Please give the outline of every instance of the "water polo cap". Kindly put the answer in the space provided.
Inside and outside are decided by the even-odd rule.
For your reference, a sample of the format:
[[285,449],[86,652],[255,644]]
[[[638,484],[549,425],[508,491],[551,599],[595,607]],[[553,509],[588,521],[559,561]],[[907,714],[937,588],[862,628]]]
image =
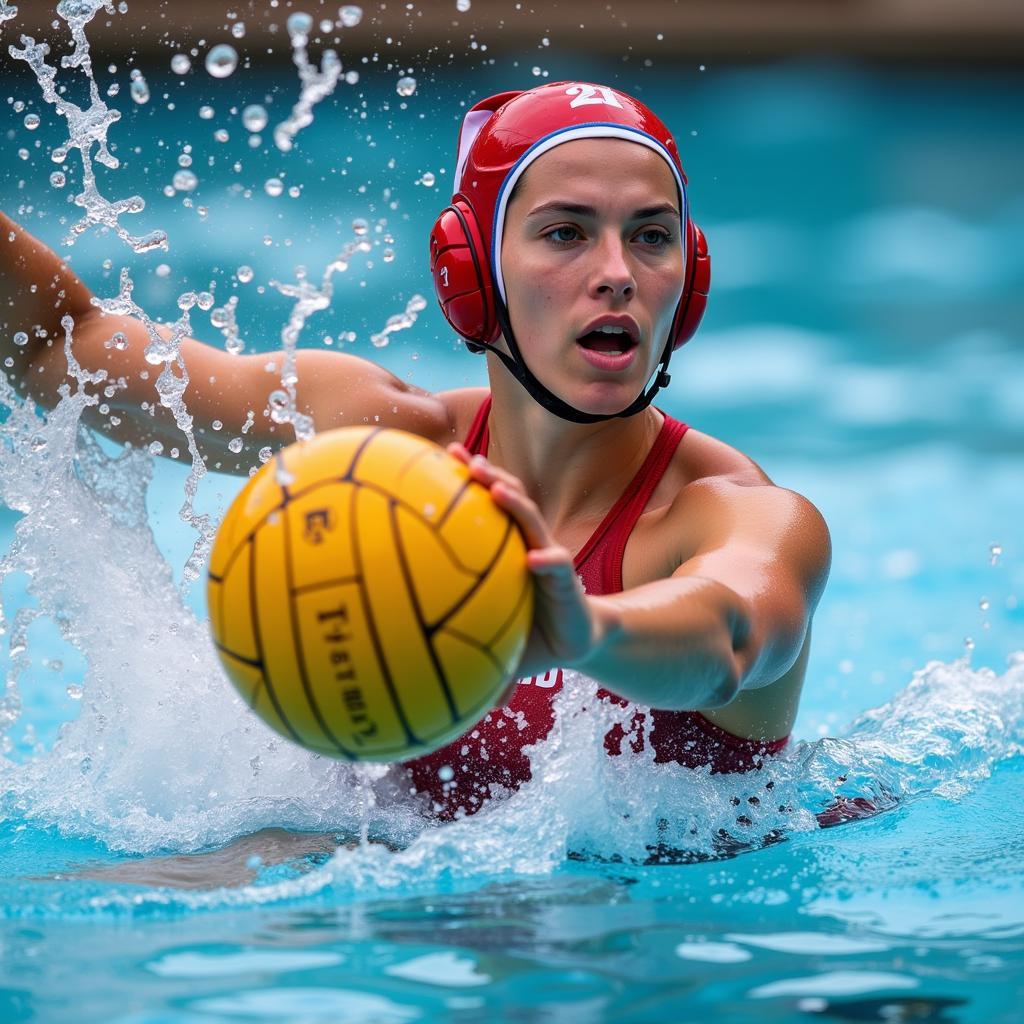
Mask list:
[[[622,92],[594,84],[558,82],[523,92],[505,92],[476,103],[465,115],[460,133],[452,202],[438,217],[430,236],[430,260],[436,293],[445,317],[473,352],[493,351],[540,405],[573,422],[596,422],[614,417],[578,411],[548,390],[526,366],[509,323],[500,254],[506,207],[517,181],[535,159],[559,144],[583,138],[618,138],[644,145],[665,158],[678,185],[684,250],[684,287],[653,383],[629,406],[614,416],[630,416],[647,407],[658,390],[669,382],[667,368],[671,353],[693,335],[703,314],[710,282],[710,261],[703,233],[690,219],[684,174],[675,140],[665,125],[642,103]],[[509,354],[493,345],[504,334]]]

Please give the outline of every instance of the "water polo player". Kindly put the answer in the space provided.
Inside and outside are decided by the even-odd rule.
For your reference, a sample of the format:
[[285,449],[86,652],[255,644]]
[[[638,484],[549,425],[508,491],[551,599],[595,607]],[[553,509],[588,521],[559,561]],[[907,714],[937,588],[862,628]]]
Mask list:
[[[568,667],[593,679],[603,699],[647,707],[603,738],[609,755],[628,755],[649,745],[657,761],[743,772],[785,745],[794,720],[806,665],[811,618],[827,576],[830,554],[828,528],[809,501],[772,483],[745,455],[659,411],[651,401],[668,382],[669,358],[699,325],[710,278],[704,237],[692,220],[677,145],[665,125],[642,103],[614,89],[587,83],[561,83],[485,99],[466,114],[460,135],[454,201],[440,216],[431,235],[431,269],[444,314],[473,351],[486,353],[490,386],[427,394],[357,356],[320,350],[297,353],[297,403],[319,430],[373,422],[410,431],[451,448],[521,525],[537,587],[535,620],[516,684],[470,735],[406,767],[440,819],[471,812],[531,777],[524,746],[543,739],[553,723],[552,700]],[[13,359],[16,384],[46,407],[54,405],[67,376],[61,316],[74,317],[74,352],[81,366],[125,383],[107,402],[118,420],[90,408],[91,426],[132,444],[181,444],[170,413],[154,403],[142,323],[98,312],[88,290],[56,255],[0,214],[4,356]],[[239,357],[187,338],[180,347],[191,380],[185,397],[207,462],[246,472],[251,461],[231,453],[213,421],[241,422],[270,392],[265,354]],[[248,437],[251,448],[288,442],[269,417],[258,417]],[[127,344],[110,344],[117,331]]]

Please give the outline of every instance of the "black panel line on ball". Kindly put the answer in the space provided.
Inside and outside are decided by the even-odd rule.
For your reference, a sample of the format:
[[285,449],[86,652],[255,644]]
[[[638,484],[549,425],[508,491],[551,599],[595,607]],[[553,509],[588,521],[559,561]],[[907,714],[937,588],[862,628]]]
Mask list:
[[353,456],[348,469],[341,479],[344,481],[353,481],[355,472],[358,462],[373,439],[378,436],[383,428],[378,428],[373,429],[369,435],[360,444]]
[[288,602],[292,641],[299,670],[302,687],[315,719],[325,736],[343,756],[351,760],[355,759],[354,754],[343,745],[333,733],[325,720],[312,690],[302,644],[294,592],[290,586],[294,578],[293,571],[293,556],[288,511],[285,508],[283,525],[286,578],[289,584]]
[[528,572],[523,588],[510,613],[487,642],[488,646],[494,646],[499,640],[515,619],[533,585],[532,577]]
[[452,498],[442,514],[436,525],[439,530],[442,527],[450,514],[466,491],[472,486],[473,482],[471,478],[467,478],[456,493]]
[[275,482],[282,492],[284,497],[281,507],[285,507],[292,497],[286,484],[281,483],[282,478],[290,477],[291,475],[285,464],[283,450],[277,453],[273,460],[277,465],[274,474]]
[[457,721],[459,716],[448,679],[431,641],[431,630],[424,618],[407,559],[404,544],[397,519],[397,502],[392,501],[389,505],[389,513],[397,552],[407,592],[410,596],[414,613],[421,631],[426,647],[443,691],[453,723]]
[[447,635],[479,650],[490,660],[498,672],[499,676],[504,677],[506,669],[499,662],[491,650],[472,637],[467,636],[456,630],[448,628],[444,631]]
[[[421,741],[412,731],[398,696],[384,652],[365,585],[358,589],[370,635],[387,690],[392,700],[393,707],[409,743],[420,745]],[[359,490],[362,485],[358,483],[352,489],[350,514],[348,518],[352,547],[358,575],[364,576],[361,552],[358,541],[356,507]]]
[[483,584],[506,548],[513,528],[512,520],[508,518],[504,535],[500,544],[495,554],[484,568],[478,575],[476,580],[469,589],[456,603],[434,626],[431,631],[432,633],[442,628],[458,612]]
[[319,480],[305,487],[297,488],[290,493],[289,497],[291,501],[299,500],[320,487],[349,482],[354,482],[352,476],[357,462],[367,446],[383,428],[374,428],[371,432],[360,444],[354,453],[348,467],[343,473]]
[[362,577],[357,575],[352,575],[345,577],[341,577],[291,588],[291,593],[296,596],[302,595],[331,587],[353,584],[360,584],[362,581]]
[[[250,612],[258,657],[265,662],[265,658],[259,622],[256,594],[256,578],[255,574],[256,560],[256,535],[250,541],[252,548],[249,567],[249,580]],[[277,715],[291,735],[295,742],[301,745],[302,741],[298,734],[285,715],[271,680],[269,671],[264,670],[263,679],[264,686]]]
[[215,640],[214,644],[217,650],[223,654],[242,664],[250,667],[259,669],[261,673],[265,672],[265,667],[262,661],[257,659],[248,658],[239,654],[235,651],[220,643]]

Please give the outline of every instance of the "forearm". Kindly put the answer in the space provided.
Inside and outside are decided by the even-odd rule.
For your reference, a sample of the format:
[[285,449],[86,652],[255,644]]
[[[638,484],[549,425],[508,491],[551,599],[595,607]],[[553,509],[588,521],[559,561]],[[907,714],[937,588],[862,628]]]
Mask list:
[[684,582],[674,579],[672,588],[653,583],[618,594],[588,598],[595,624],[595,641],[589,654],[575,666],[616,694],[633,702],[667,710],[687,710],[724,706],[740,691],[746,669],[756,657],[749,618],[738,596],[728,588],[712,580],[695,577]]
[[[23,378],[33,360],[48,339],[62,339],[61,317],[69,315],[77,320],[92,309],[90,291],[59,256],[0,211],[0,362],[18,389],[25,391]],[[13,359],[13,366],[6,366],[6,359]]]

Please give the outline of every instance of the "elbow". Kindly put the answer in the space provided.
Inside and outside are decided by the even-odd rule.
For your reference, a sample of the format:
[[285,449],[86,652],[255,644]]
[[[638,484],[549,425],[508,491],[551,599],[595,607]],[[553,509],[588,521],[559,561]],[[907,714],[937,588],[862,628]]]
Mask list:
[[742,671],[738,657],[735,651],[730,650],[723,661],[712,683],[711,692],[708,699],[704,702],[703,707],[714,708],[723,707],[731,703],[739,694],[742,688]]

